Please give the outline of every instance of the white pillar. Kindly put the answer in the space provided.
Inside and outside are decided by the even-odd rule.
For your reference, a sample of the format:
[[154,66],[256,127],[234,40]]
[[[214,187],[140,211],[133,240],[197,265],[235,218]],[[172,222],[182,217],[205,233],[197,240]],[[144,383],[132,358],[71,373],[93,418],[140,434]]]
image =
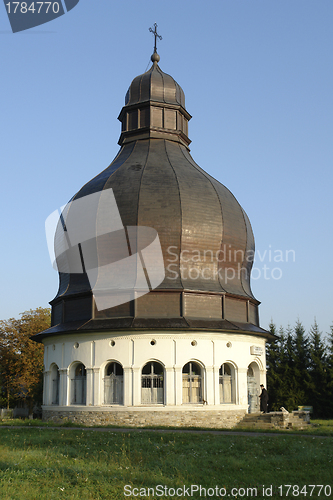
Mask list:
[[205,370],[206,374],[205,381],[205,389],[203,392],[203,399],[205,399],[209,405],[216,405],[215,401],[214,384],[215,380],[214,379],[214,367],[212,366],[207,366]]
[[262,369],[260,369],[260,383],[261,385],[262,383],[267,390],[266,383],[266,370]]
[[133,406],[137,406],[141,404],[141,372],[140,367],[134,367],[133,365],[132,370],[132,378],[133,382],[132,393],[133,397],[132,398],[132,402]]
[[59,405],[62,406],[66,406],[70,404],[69,400],[69,382],[70,384],[68,369],[66,368],[62,368],[64,369],[59,369],[60,376],[59,387]]
[[174,367],[175,381],[175,398],[176,404],[177,406],[182,404],[183,381],[182,378],[182,366],[176,366]]
[[94,393],[93,388],[94,390],[93,383],[93,371],[94,369],[90,367],[91,368],[86,368],[86,406],[92,406],[93,404],[93,397]]
[[132,384],[132,370],[130,366],[125,367],[124,365],[123,370],[123,392],[124,390],[123,398],[123,402],[124,406],[132,406],[132,393],[133,389]]
[[164,384],[165,390],[165,405],[174,405],[175,403],[175,375],[173,367],[169,367],[165,367],[165,386]]
[[52,402],[52,391],[51,376],[51,371],[44,371],[43,376],[43,404],[46,405],[50,405]]
[[238,371],[238,400],[240,405],[248,406],[248,398],[247,377],[247,368],[240,368]]
[[[101,402],[101,398],[102,399],[104,403],[104,397],[102,396],[102,392],[100,389],[100,379],[99,375],[100,369],[98,368],[93,368],[93,395],[92,404],[95,406],[100,406]],[[102,389],[104,390],[104,388],[102,385]]]
[[214,365],[213,370],[214,388],[214,397],[215,405],[219,405],[221,403],[220,400],[220,395],[219,376],[219,366]]

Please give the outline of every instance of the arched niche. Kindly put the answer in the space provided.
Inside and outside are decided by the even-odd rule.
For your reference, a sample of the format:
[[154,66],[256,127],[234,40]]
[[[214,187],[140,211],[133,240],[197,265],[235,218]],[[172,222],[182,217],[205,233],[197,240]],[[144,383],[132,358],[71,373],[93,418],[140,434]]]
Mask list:
[[105,366],[103,382],[104,382],[104,404],[108,404],[112,405],[115,404],[122,405],[124,400],[123,393],[123,386],[124,388],[123,379],[123,367],[119,362],[115,361],[110,361]]
[[234,365],[228,362],[225,362],[220,366],[219,371],[219,386],[220,404],[234,404],[236,400],[236,371]]
[[84,364],[80,362],[75,362],[72,366],[70,370],[71,376],[71,383],[70,396],[71,404],[86,405],[87,379],[86,372],[86,368]]
[[203,399],[203,368],[198,362],[194,361],[190,361],[184,365],[182,371],[182,388],[183,404],[195,404],[202,403]]
[[253,413],[258,412],[260,408],[259,403],[259,397],[260,371],[257,362],[251,362],[248,367],[247,372],[247,381],[248,403],[248,412]]
[[154,361],[149,361],[143,366],[141,374],[141,404],[164,404],[164,389],[165,371],[163,366],[160,362]]
[[51,404],[54,405],[59,405],[60,389],[60,375],[59,368],[56,364],[52,364],[50,369],[51,373]]

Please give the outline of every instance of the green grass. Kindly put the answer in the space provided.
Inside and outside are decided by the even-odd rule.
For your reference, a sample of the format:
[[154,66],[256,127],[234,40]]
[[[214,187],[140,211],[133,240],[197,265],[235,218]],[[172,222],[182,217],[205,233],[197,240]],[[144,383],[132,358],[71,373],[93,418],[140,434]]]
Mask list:
[[[0,500],[20,499],[39,500],[51,499],[110,500],[133,498],[124,496],[124,485],[140,488],[154,488],[158,485],[174,488],[189,487],[193,484],[208,488],[225,487],[228,495],[232,488],[243,488],[240,496],[231,498],[251,498],[250,493],[246,495],[246,488],[257,488],[257,498],[287,498],[279,496],[276,489],[279,485],[296,484],[300,486],[314,484],[330,485],[333,492],[333,437],[313,437],[305,435],[222,435],[140,431],[129,432],[88,430],[59,428],[54,430],[46,428],[39,429],[31,427],[6,429],[0,427]],[[266,486],[273,485],[274,496],[262,497],[262,484]],[[316,488],[313,493],[313,498],[333,498],[320,494]],[[198,493],[190,497],[174,496],[174,498],[201,498]],[[151,499],[172,498],[154,494]],[[215,495],[206,498],[224,498]],[[288,498],[295,498],[290,492]],[[298,498],[307,498],[301,494]]]
[[310,433],[315,434],[328,435],[333,436],[333,420],[322,420],[319,419],[315,420],[311,420],[312,425],[311,429],[306,432],[312,432]]
[[49,421],[43,421],[39,419],[22,419],[18,418],[14,419],[0,419],[0,426],[12,426],[16,427],[17,426],[22,427],[20,426],[29,427],[76,427],[80,428],[85,426],[79,424],[75,424],[69,421],[62,423],[56,423]]
[[[258,428],[248,428],[245,426],[238,428],[244,431],[250,432],[269,433],[280,433],[287,434],[294,433],[302,435],[330,436],[333,436],[333,420],[321,420],[311,420],[311,424],[307,428],[303,430],[291,429],[270,429],[266,428],[262,429]],[[238,429],[234,429],[235,432]]]

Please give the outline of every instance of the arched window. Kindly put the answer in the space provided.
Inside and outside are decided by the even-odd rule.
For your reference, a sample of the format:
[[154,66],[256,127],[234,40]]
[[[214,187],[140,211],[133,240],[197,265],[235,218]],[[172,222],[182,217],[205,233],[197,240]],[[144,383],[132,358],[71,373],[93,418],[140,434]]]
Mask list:
[[111,362],[107,364],[105,369],[104,386],[104,404],[123,404],[123,367],[119,363],[115,362]]
[[252,362],[248,367],[247,374],[247,378],[248,400],[248,412],[253,413],[259,411],[259,387],[258,370],[258,366]]
[[235,390],[234,384],[235,385],[234,367],[229,364],[225,363],[220,366],[219,372],[219,379],[220,401],[221,404],[226,403],[235,403],[234,389]]
[[75,367],[74,377],[72,380],[72,404],[77,404],[86,405],[86,367],[81,363]]
[[53,365],[52,368],[51,374],[52,384],[52,404],[55,405],[59,405],[59,393],[60,379],[60,375],[59,370],[57,365]]
[[202,368],[198,363],[194,362],[190,362],[184,365],[182,372],[183,382],[183,403],[201,403],[203,399],[202,392]]
[[163,367],[160,363],[151,361],[151,362],[146,363],[142,370],[142,381],[141,400],[142,404],[164,404],[164,371]]

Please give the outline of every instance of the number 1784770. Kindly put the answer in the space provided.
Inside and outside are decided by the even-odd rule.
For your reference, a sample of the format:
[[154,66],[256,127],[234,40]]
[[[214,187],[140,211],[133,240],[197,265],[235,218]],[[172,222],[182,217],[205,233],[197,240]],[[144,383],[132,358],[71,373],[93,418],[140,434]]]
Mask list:
[[60,11],[60,7],[58,2],[31,2],[29,6],[27,2],[8,2],[6,5],[8,14],[21,14],[30,13],[34,14],[54,12],[52,13],[56,14]]

